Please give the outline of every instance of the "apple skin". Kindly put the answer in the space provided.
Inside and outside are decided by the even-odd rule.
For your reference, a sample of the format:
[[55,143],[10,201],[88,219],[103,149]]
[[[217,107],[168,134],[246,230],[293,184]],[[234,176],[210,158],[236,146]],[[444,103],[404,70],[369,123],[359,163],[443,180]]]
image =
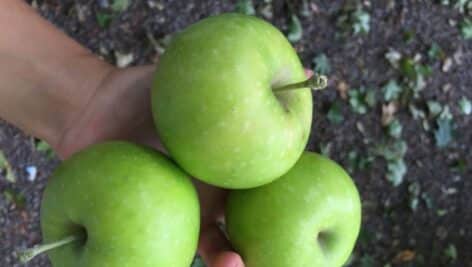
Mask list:
[[57,241],[71,235],[86,231],[87,238],[85,242],[70,244],[48,252],[52,265],[59,267],[188,267],[191,263],[197,247],[199,228],[199,207],[197,195],[192,183],[185,173],[158,152],[147,148],[124,142],[110,142],[93,146],[80,152],[61,164],[50,179],[43,196],[41,219],[43,238],[45,242]]
[[296,90],[274,93],[271,88],[306,80],[303,67],[295,51],[282,33],[269,23],[255,17],[237,14],[224,14],[205,19],[187,28],[174,39],[160,60],[155,76],[152,92],[152,107],[155,124],[159,135],[165,147],[176,162],[191,175],[207,183],[225,188],[250,188],[268,183],[284,174],[294,165],[306,146],[311,126],[313,108],[311,91],[307,87]]
[[353,182],[347,173],[336,163],[315,153],[305,152],[293,168],[281,178],[267,185],[257,188],[230,192],[226,208],[226,225],[230,240],[235,249],[241,254],[247,267],[338,267],[343,265],[349,257],[352,251],[360,229],[361,219],[361,206],[359,194]]

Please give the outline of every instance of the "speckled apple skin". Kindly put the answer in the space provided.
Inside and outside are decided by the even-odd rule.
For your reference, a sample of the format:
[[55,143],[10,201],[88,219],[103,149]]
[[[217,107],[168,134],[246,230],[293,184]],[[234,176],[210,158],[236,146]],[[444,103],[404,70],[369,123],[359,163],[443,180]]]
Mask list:
[[245,267],[341,267],[348,259],[353,249],[360,230],[361,220],[361,204],[359,194],[351,178],[339,165],[327,158],[311,152],[305,152],[293,168],[281,178],[267,185],[253,189],[232,191],[229,196],[226,208],[226,227],[232,244],[245,260]]
[[237,14],[225,14],[202,20],[179,33],[161,58],[155,76],[152,92],[152,107],[155,124],[161,140],[173,159],[184,169],[193,176],[210,184],[226,188],[250,188],[268,183],[281,176],[293,166],[306,146],[311,126],[313,108],[311,91],[307,88],[276,93],[272,89],[278,86],[302,81],[306,79],[303,67],[294,49],[281,32],[269,23],[255,17]]
[[56,241],[85,229],[87,234],[85,243],[75,243],[50,251],[48,255],[54,267],[188,267],[191,263],[196,250],[199,231],[199,206],[196,191],[187,175],[161,154],[148,148],[124,142],[108,142],[90,147],[73,156],[60,165],[49,180],[43,198],[41,210],[41,223],[44,242]]

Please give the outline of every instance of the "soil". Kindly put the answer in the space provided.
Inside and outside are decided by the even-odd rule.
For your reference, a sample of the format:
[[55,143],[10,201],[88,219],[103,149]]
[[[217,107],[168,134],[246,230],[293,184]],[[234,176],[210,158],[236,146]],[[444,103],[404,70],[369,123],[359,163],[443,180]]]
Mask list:
[[[402,183],[396,187],[386,179],[386,161],[378,156],[365,168],[354,168],[351,172],[361,194],[363,202],[363,227],[349,266],[472,266],[472,170],[467,163],[472,163],[472,115],[462,115],[457,103],[463,96],[472,99],[472,75],[468,72],[472,67],[472,41],[465,41],[455,24],[465,17],[455,8],[431,1],[387,0],[363,1],[363,8],[371,15],[370,32],[364,35],[346,32],[336,23],[345,10],[348,1],[280,1],[272,0],[273,17],[269,19],[283,31],[287,33],[291,10],[295,11],[302,23],[303,38],[294,44],[305,66],[313,68],[313,58],[320,53],[325,53],[331,63],[330,84],[327,90],[314,93],[315,110],[311,137],[308,146],[308,150],[319,151],[321,147],[330,147],[330,156],[345,166],[351,166],[353,150],[363,159],[372,155],[371,150],[387,138],[381,122],[382,87],[389,79],[402,79],[401,75],[385,58],[385,54],[391,47],[405,55],[421,54],[425,58],[432,43],[436,42],[443,49],[446,56],[454,59],[452,66],[447,72],[443,72],[444,61],[426,61],[432,68],[433,74],[426,79],[427,85],[411,103],[421,110],[427,111],[426,102],[432,99],[449,106],[454,117],[454,133],[452,142],[445,148],[439,148],[436,144],[433,130],[425,130],[421,119],[414,119],[408,107],[400,105],[396,115],[403,127],[401,138],[409,145],[404,159],[408,169]],[[233,10],[237,1],[175,1],[143,0],[135,1],[123,12],[112,12],[110,6],[111,0],[35,0],[33,4],[42,15],[75,39],[111,63],[116,63],[122,55],[133,55],[132,65],[156,63],[167,36],[207,16]],[[14,251],[40,242],[39,215],[40,198],[50,173],[58,163],[57,159],[35,149],[34,139],[4,122],[0,122],[0,149],[5,154],[17,177],[16,183],[7,182],[4,172],[0,177],[0,266],[19,266]],[[351,90],[363,86],[377,92],[378,103],[364,115],[353,112],[347,99],[342,97],[343,83]],[[336,125],[326,118],[327,112],[334,101],[340,103],[344,120]],[[46,256],[40,256],[24,266],[45,267],[50,266]],[[26,166],[37,166],[38,177],[32,182],[27,179]],[[110,22],[101,25],[96,18],[112,15]],[[427,115],[426,121],[434,129],[436,121]],[[452,168],[456,162],[465,162],[463,169]],[[263,1],[255,1],[260,17]],[[20,197],[16,201],[9,200],[7,196],[12,194]],[[405,33],[414,33],[410,41],[405,40]],[[412,193],[412,187],[418,188],[416,194]],[[308,8],[304,10],[304,3],[308,3]]]

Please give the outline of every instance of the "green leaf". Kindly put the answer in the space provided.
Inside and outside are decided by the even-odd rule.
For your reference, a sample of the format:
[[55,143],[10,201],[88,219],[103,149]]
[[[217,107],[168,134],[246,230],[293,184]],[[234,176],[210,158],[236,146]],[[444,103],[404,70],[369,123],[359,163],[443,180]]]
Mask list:
[[358,88],[360,89],[352,89],[348,91],[350,105],[354,112],[361,114],[365,114],[367,111],[367,106],[365,100],[365,96],[363,92],[366,89],[362,88]]
[[453,118],[452,112],[451,114],[448,104],[447,106],[446,104],[443,109],[439,116],[439,118],[443,119],[452,120]]
[[302,38],[303,32],[301,23],[298,17],[294,14],[292,14],[290,21],[289,27],[288,29],[288,33],[287,37],[289,41],[293,42],[297,42]]
[[364,88],[366,87],[361,87],[357,89],[350,89],[348,92],[350,105],[353,111],[360,114],[364,114],[368,111],[368,107],[373,107],[376,105],[377,101],[376,94],[375,90]]
[[450,167],[451,170],[455,172],[464,173],[466,173],[465,172],[467,168],[467,161],[463,158],[459,159],[457,159]]
[[111,16],[110,14],[97,12],[96,15],[97,22],[100,27],[105,28],[109,25],[113,18],[112,14]]
[[26,199],[24,195],[22,193],[18,193],[10,189],[7,189],[3,191],[3,195],[7,202],[8,202],[15,205],[20,208],[22,208],[24,207],[26,203]]
[[334,124],[338,124],[342,122],[344,119],[344,115],[343,117],[341,105],[337,102],[333,103],[335,104],[332,104],[327,114],[327,117],[330,122]]
[[387,127],[387,131],[390,136],[394,138],[400,138],[402,133],[402,126],[399,120],[397,119],[393,119]]
[[419,199],[421,188],[419,183],[417,182],[413,182],[408,186],[408,190],[410,195],[410,207],[412,211],[416,211],[419,203]]
[[326,75],[330,73],[331,69],[331,66],[328,57],[323,53],[321,54],[320,54],[313,59],[313,62],[315,66],[314,68],[314,72],[317,73]]
[[466,115],[470,115],[472,112],[472,104],[470,100],[463,96],[459,102],[459,106],[462,113]]
[[430,115],[434,117],[440,114],[442,110],[442,107],[440,103],[436,101],[430,100],[428,102],[427,100],[427,105]]
[[364,100],[367,105],[372,108],[375,107],[376,103],[377,103],[376,92],[375,90],[371,89],[366,89],[365,97]]
[[416,32],[413,30],[408,30],[403,32],[403,40],[407,43],[411,43],[415,38]]
[[411,58],[404,58],[400,60],[400,70],[404,76],[405,74],[405,76],[410,79],[414,79],[416,78],[415,61]]
[[438,118],[437,121],[437,128],[434,133],[436,142],[436,145],[440,148],[446,147],[452,140],[452,120],[450,119]]
[[113,0],[112,4],[111,5],[111,9],[115,12],[122,12],[126,10],[129,6],[131,4],[130,0]]
[[362,9],[360,8],[353,13],[353,23],[352,27],[353,27],[354,34],[359,34],[359,33],[363,34],[367,34],[370,30],[370,14]]
[[351,174],[358,170],[363,170],[369,167],[373,160],[374,159],[370,156],[364,156],[360,155],[355,151],[350,151],[348,154],[347,161],[347,165],[346,167]]
[[320,153],[325,156],[328,157],[330,157],[332,145],[332,143],[328,142],[329,143],[324,144],[326,143],[320,143],[319,148],[320,146]]
[[388,102],[393,101],[391,100],[396,100],[399,98],[400,94],[402,91],[402,87],[394,80],[390,80],[383,88],[384,100]]
[[460,31],[464,39],[469,40],[467,39],[472,39],[472,20],[467,18],[466,17],[459,25]]
[[445,256],[449,258],[450,260],[455,261],[457,260],[457,256],[458,256],[457,250],[454,244],[451,243],[446,249],[444,252]]
[[206,267],[205,263],[203,261],[200,256],[197,255],[194,259],[191,265],[191,267]]
[[360,267],[373,267],[375,266],[375,262],[373,258],[369,255],[363,255],[360,259]]
[[7,168],[9,165],[9,164],[3,152],[0,149],[0,170]]
[[385,57],[390,64],[394,67],[397,68],[399,67],[399,63],[402,58],[402,57],[401,53],[393,49],[389,49],[389,50],[385,55]]
[[429,50],[428,51],[428,57],[433,60],[440,60],[445,58],[445,54],[441,47],[435,42],[431,45],[431,46]]
[[15,183],[16,181],[16,177],[14,172],[10,164],[2,151],[0,151],[0,172],[2,172],[2,170],[5,170],[5,178],[8,182]]
[[460,13],[464,13],[467,10],[471,10],[472,8],[472,1],[470,0],[456,0],[456,3],[454,4],[454,8],[458,10],[459,10]]
[[441,217],[447,214],[448,212],[448,210],[444,209],[438,209],[436,213],[437,215],[437,216]]
[[53,157],[54,156],[54,152],[50,146],[49,144],[42,140],[40,140],[35,143],[35,147],[36,151],[44,153],[49,157]]
[[374,151],[374,154],[381,156],[386,160],[389,161],[401,159],[403,158],[407,151],[407,145],[405,141],[401,140],[394,140],[394,141],[383,143],[377,146]]
[[235,8],[235,12],[244,14],[249,15],[255,15],[255,10],[254,5],[252,0],[240,0],[236,3]]
[[405,163],[403,159],[398,159],[396,160],[392,160],[387,162],[387,174],[386,176],[387,180],[391,182],[395,187],[401,184],[407,171],[407,168]]
[[430,195],[426,192],[422,192],[424,193],[421,193],[421,197],[425,203],[427,208],[431,210],[434,208],[434,202]]

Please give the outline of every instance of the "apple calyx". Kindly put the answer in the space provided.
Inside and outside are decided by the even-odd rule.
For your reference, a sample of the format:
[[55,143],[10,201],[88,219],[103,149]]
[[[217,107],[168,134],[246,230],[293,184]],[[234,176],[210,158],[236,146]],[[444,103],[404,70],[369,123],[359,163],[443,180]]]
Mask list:
[[58,241],[40,245],[37,245],[33,247],[19,252],[18,255],[20,262],[25,263],[29,262],[32,259],[38,255],[39,255],[45,252],[71,243],[84,240],[84,236],[77,234],[76,235],[72,235]]
[[296,83],[286,85],[278,87],[271,89],[275,92],[279,92],[283,91],[300,89],[305,88],[309,88],[312,90],[321,90],[327,87],[328,79],[325,75],[316,74],[316,73],[308,79],[304,81]]

